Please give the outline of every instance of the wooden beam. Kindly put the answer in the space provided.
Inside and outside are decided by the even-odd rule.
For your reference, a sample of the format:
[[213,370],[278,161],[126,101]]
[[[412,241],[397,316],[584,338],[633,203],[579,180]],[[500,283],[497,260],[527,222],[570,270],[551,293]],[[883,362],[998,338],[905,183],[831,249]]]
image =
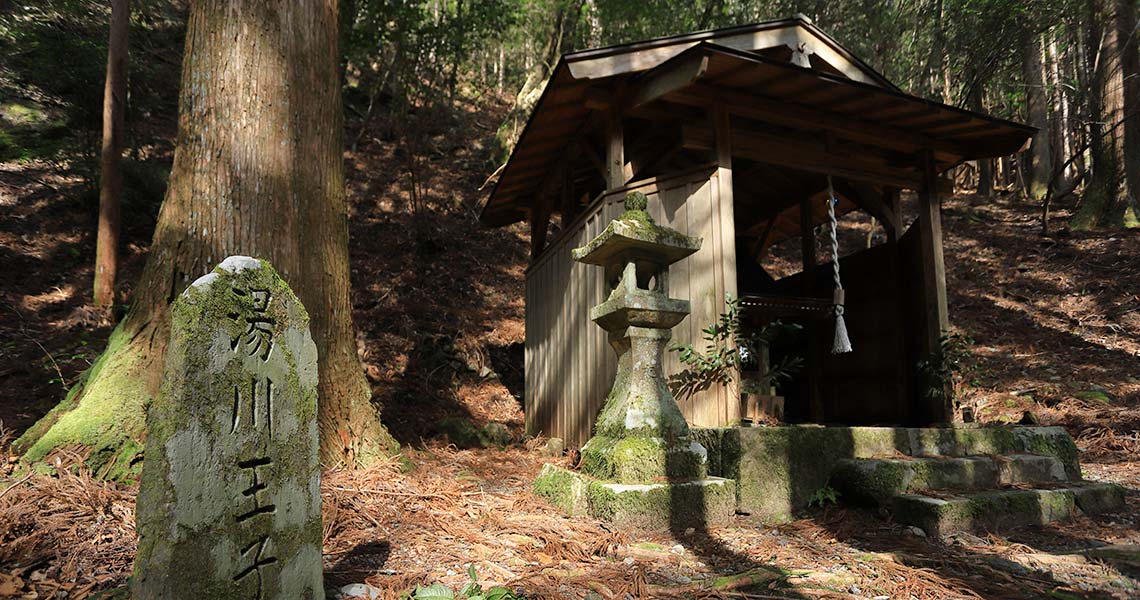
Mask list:
[[[913,170],[894,167],[859,156],[856,151],[833,154],[826,153],[823,143],[796,139],[790,136],[782,136],[750,130],[743,131],[738,128],[732,132],[734,156],[800,170],[844,177],[851,179],[911,189],[916,189],[922,182],[921,174]],[[683,126],[683,135],[685,146],[690,149],[711,150],[713,141],[707,130],[690,126]]]
[[568,58],[567,62],[571,75],[576,79],[595,79],[650,69],[670,59],[704,40],[738,50],[752,51],[780,46],[786,46],[794,50],[802,47],[805,54],[816,54],[852,80],[875,85],[882,85],[873,76],[845,57],[828,43],[807,29],[797,25],[780,24],[775,26],[761,25],[755,30],[736,33],[710,32],[681,36],[666,40],[654,40],[607,53],[599,52],[585,52]]
[[586,91],[583,99],[583,103],[588,110],[597,111],[608,110],[613,103],[612,96],[609,91],[597,88],[591,88]]
[[855,202],[882,223],[889,232],[896,229],[897,217],[889,205],[884,202],[880,192],[867,184],[856,182],[850,184],[840,181],[835,184],[836,189]]
[[917,133],[873,122],[853,115],[833,112],[824,109],[719,87],[702,85],[698,87],[671,95],[672,100],[696,104],[717,101],[726,102],[732,113],[771,124],[815,130],[829,130],[848,139],[874,146],[907,152],[913,152],[923,149],[933,149],[951,154],[955,157],[963,156],[965,151],[956,144]]
[[670,93],[687,87],[705,74],[708,68],[709,56],[695,54],[683,57],[679,60],[666,62],[640,76],[631,83],[627,93],[626,109],[635,108],[649,103]]
[[754,261],[759,264],[761,263],[768,249],[768,242],[777,220],[777,217],[769,219],[761,235],[757,240],[756,244],[752,252]]
[[[931,153],[925,153],[922,157],[924,184],[918,191],[919,213],[918,217],[920,254],[922,269],[924,329],[923,342],[924,359],[940,352],[941,338],[949,328],[948,311],[939,195],[936,188],[937,173]],[[949,393],[943,393],[937,398],[931,399],[923,412],[929,423],[948,423],[953,417],[952,400]]]

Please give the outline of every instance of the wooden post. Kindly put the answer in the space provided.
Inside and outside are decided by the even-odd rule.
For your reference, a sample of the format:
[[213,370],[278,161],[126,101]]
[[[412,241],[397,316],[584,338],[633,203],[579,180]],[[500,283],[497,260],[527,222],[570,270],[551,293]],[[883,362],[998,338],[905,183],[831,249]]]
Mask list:
[[608,189],[615,189],[622,186],[626,183],[625,172],[624,137],[619,102],[614,102],[609,109],[606,131],[607,142],[606,171]]
[[[713,218],[715,227],[719,229],[720,246],[714,253],[725,294],[738,297],[736,250],[735,240],[736,232],[734,206],[730,114],[723,105],[713,105],[711,112],[715,137],[716,160],[717,164],[718,200]],[[727,410],[724,416],[727,425],[739,425],[741,404],[738,379],[722,389],[735,391],[725,402]],[[722,305],[721,311],[727,310],[727,305]],[[717,300],[723,302],[723,298]]]
[[548,197],[543,197],[538,203],[529,210],[529,221],[531,232],[530,248],[532,262],[539,256],[545,247],[550,216],[550,209],[551,199]]
[[[937,173],[932,152],[926,150],[922,155],[923,185],[918,194],[919,206],[918,220],[922,269],[924,330],[922,351],[929,357],[940,351],[941,336],[949,329],[947,298],[940,209],[940,200],[937,190]],[[939,398],[925,401],[931,403],[922,411],[929,423],[945,423],[950,421],[953,415],[952,400],[949,389]]]
[[[818,350],[821,328],[815,320],[809,320],[804,326],[805,335],[808,340],[808,348],[805,363],[808,378],[806,384],[808,407],[808,416],[811,421],[818,423],[824,420],[824,410],[819,385],[822,374],[821,361]],[[801,284],[803,295],[812,296],[815,288],[814,283],[816,266],[817,262],[812,203],[810,197],[800,200],[801,247],[803,268]]]
[[897,242],[904,232],[903,216],[901,210],[901,202],[900,193],[897,188],[889,187],[883,188],[883,199],[884,203],[890,210],[894,217],[894,224],[884,224],[887,231],[888,241],[893,242]]

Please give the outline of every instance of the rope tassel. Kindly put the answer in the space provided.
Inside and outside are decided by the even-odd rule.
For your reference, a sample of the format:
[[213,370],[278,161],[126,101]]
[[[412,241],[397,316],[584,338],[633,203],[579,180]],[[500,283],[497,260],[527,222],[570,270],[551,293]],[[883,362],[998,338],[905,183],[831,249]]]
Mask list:
[[844,320],[844,292],[840,277],[837,232],[837,221],[834,208],[837,201],[830,176],[828,176],[828,190],[829,196],[827,202],[828,215],[830,223],[830,237],[833,267],[835,316],[835,336],[832,350],[832,354],[839,354],[851,352],[852,348]]
[[852,348],[848,335],[843,315],[844,313],[844,308],[841,304],[836,306],[835,313],[835,336],[832,349],[832,354],[839,354],[851,352]]

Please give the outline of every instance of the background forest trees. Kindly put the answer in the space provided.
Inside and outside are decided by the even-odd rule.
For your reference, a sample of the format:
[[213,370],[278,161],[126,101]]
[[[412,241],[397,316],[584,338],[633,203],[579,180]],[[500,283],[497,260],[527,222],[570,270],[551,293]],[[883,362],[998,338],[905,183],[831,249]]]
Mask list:
[[[404,174],[411,179],[411,211],[428,210],[415,185],[427,161],[424,128],[452,127],[454,136],[474,146],[484,133],[462,131],[461,113],[506,102],[510,107],[498,128],[499,148],[487,148],[470,168],[480,180],[503,163],[562,52],[803,14],[907,92],[1035,125],[1040,131],[1023,154],[961,167],[956,174],[960,187],[987,196],[997,192],[1041,209],[1046,223],[1052,208],[1065,207],[1072,227],[1090,229],[1140,225],[1134,192],[1140,184],[1140,76],[1136,0],[928,0],[867,2],[703,0],[341,0],[339,9],[339,52],[331,66],[338,71],[348,127],[343,136],[346,148],[376,136],[397,143]],[[92,212],[99,206],[103,85],[108,63],[110,3],[93,0],[44,0],[33,3],[0,3],[0,160],[44,160],[83,176]],[[158,0],[131,5],[121,196],[123,228],[154,230],[172,164],[182,57],[191,1]],[[140,286],[134,281],[119,281],[119,296],[136,307],[148,305],[153,276]],[[343,345],[352,348],[351,334],[342,332]]]
[[[361,123],[348,137],[349,145],[357,144],[377,115],[395,115],[392,135],[406,141],[411,163],[416,159],[417,124],[446,117],[459,98],[477,103],[500,95],[516,106],[499,134],[504,146],[488,158],[488,174],[504,159],[560,54],[589,47],[804,14],[909,93],[1033,124],[1042,130],[1026,154],[973,168],[971,182],[986,192],[989,181],[978,182],[977,172],[991,172],[999,190],[1022,191],[1033,202],[1058,201],[1075,191],[1083,202],[1078,227],[1136,224],[1127,164],[1138,163],[1135,110],[1138,60],[1135,0],[917,0],[902,2],[868,2],[701,0],[406,0],[344,0],[339,8],[341,61],[346,110]],[[76,167],[86,171],[93,191],[98,180],[99,96],[90,92],[103,84],[111,12],[107,3],[90,0],[49,0],[0,7],[0,44],[5,50],[3,95],[44,107],[55,117],[37,130],[9,114],[0,141],[0,157],[52,155],[62,137],[75,137],[83,151]],[[136,160],[153,139],[154,119],[171,120],[178,83],[171,70],[179,64],[188,0],[162,0],[138,5],[131,16],[131,70],[127,122],[143,130],[127,133],[128,158]],[[153,178],[128,161],[125,170],[127,196]],[[153,215],[153,189],[146,190]]]

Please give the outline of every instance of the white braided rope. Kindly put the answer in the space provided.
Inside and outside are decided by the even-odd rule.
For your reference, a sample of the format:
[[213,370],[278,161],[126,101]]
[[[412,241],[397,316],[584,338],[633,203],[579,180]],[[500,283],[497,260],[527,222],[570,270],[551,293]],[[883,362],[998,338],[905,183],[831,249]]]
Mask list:
[[[827,207],[830,226],[829,232],[830,238],[833,269],[833,279],[835,290],[843,290],[840,276],[839,253],[837,234],[837,219],[835,213],[835,206],[837,202],[830,174],[827,178],[828,184],[828,192]],[[837,302],[834,307],[835,315],[835,336],[831,353],[836,354],[851,352],[852,348],[847,332],[844,319],[844,307],[842,303]]]

